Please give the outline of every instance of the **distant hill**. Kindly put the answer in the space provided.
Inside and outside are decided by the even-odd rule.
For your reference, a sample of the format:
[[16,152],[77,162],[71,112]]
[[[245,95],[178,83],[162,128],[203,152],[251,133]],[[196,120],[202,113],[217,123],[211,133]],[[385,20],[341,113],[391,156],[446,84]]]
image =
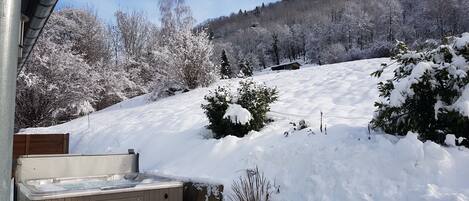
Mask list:
[[274,3],[260,5],[254,9],[247,11],[241,10],[231,15],[209,20],[201,24],[198,28],[206,28],[209,32],[217,45],[214,57],[219,57],[219,52],[224,48],[231,56],[233,63],[238,64],[247,62],[255,67],[264,67],[284,61],[301,60],[308,63],[330,63],[367,58],[388,56],[396,40],[401,40],[406,42],[416,49],[424,46],[427,39],[434,39],[438,40],[449,35],[456,35],[469,30],[469,16],[469,1],[457,0],[429,0],[423,1],[403,0],[284,0]]
[[[208,28],[210,32],[215,33],[214,38],[221,38],[232,34],[241,29],[243,29],[260,26],[266,27],[272,24],[303,24],[307,23],[307,19],[318,19],[326,13],[320,14],[317,12],[328,12],[321,8],[324,8],[331,4],[326,0],[287,0],[285,1],[280,1],[273,3],[259,5],[254,10],[240,10],[236,13],[233,13],[229,16],[224,16],[217,18],[208,20],[200,25],[200,26]],[[324,20],[326,20],[323,16]]]

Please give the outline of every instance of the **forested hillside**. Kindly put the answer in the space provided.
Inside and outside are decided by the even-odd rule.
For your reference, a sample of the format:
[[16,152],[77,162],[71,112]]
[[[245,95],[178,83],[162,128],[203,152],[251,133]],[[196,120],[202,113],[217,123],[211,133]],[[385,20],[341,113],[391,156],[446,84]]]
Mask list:
[[255,68],[264,67],[287,60],[303,60],[309,63],[316,63],[320,64],[367,58],[389,56],[390,48],[395,44],[395,40],[404,41],[415,49],[425,45],[430,45],[446,36],[455,35],[469,30],[469,0],[428,0],[422,1],[406,0],[284,0],[279,2],[266,5],[261,5],[250,11],[241,10],[236,14],[207,21],[200,26],[208,29],[215,42],[215,56],[219,58],[223,49],[231,61],[240,64],[247,63]]

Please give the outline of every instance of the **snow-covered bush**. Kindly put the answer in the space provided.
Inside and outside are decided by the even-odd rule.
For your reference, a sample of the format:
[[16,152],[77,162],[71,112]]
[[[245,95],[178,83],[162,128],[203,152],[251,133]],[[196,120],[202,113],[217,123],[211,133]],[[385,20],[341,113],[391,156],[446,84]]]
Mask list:
[[229,119],[224,118],[225,113],[229,105],[232,101],[232,95],[228,88],[223,87],[219,87],[213,91],[208,95],[203,98],[207,101],[207,104],[203,104],[202,107],[205,111],[205,113],[210,123],[208,127],[210,129],[216,134],[215,138],[220,138],[228,135],[224,133],[232,133],[231,128],[236,125],[231,123]]
[[238,181],[234,181],[232,185],[232,189],[233,193],[229,197],[229,201],[268,201],[272,200],[271,196],[275,192],[271,183],[257,167],[256,169],[252,170],[247,170],[246,175],[239,177]]
[[[375,103],[377,110],[371,123],[374,128],[379,128],[388,133],[401,135],[405,135],[409,131],[420,133],[420,140],[431,140],[444,145],[446,134],[454,134],[458,137],[469,138],[469,33],[465,33],[460,37],[454,37],[448,40],[448,43],[431,50],[419,52],[411,51],[401,41],[397,46],[397,54],[394,58],[399,66],[394,72],[394,78],[378,84],[381,99]],[[373,74],[380,76],[382,69]],[[462,142],[465,146],[469,144],[466,140]]]
[[374,58],[385,57],[389,57],[394,44],[392,42],[384,41],[378,41],[374,43],[372,43],[370,48],[368,48],[367,58]]
[[179,82],[172,80],[171,80],[166,77],[162,76],[157,76],[159,77],[155,78],[155,83],[150,94],[150,101],[155,101],[159,99],[175,95],[176,94],[185,92],[189,91],[188,89],[182,86]]
[[326,63],[335,63],[342,62],[347,60],[347,53],[345,48],[344,45],[338,43],[325,47],[320,53],[321,62]]
[[215,133],[215,138],[221,138],[229,135],[233,135],[238,137],[242,137],[252,130],[259,130],[264,127],[268,120],[266,114],[270,109],[269,104],[277,100],[277,89],[269,88],[262,84],[258,84],[251,80],[240,81],[240,87],[235,95],[228,87],[219,87],[215,90],[211,91],[209,95],[205,96],[207,103],[202,105],[206,115],[210,123],[208,127],[210,129]]
[[249,124],[251,130],[255,130],[257,131],[263,128],[268,119],[266,115],[270,110],[270,104],[274,102],[278,99],[278,91],[274,88],[270,88],[262,84],[258,84],[252,80],[248,79],[240,82],[240,87],[238,90],[238,98],[236,103],[247,109],[251,113],[253,117]]
[[347,53],[348,55],[347,60],[357,60],[369,58],[373,58],[388,57],[390,56],[390,52],[393,48],[393,44],[389,42],[385,41],[378,41],[374,43],[369,47],[362,49],[357,47],[350,49]]

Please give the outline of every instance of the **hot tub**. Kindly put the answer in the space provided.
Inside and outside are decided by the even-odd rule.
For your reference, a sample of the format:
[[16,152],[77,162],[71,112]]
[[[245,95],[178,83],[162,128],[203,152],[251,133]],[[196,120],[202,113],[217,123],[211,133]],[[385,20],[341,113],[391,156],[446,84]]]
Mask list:
[[66,201],[70,200],[77,201],[112,201],[174,201],[182,201],[183,187],[183,183],[166,178],[153,175],[138,173],[130,173],[132,174],[97,176],[90,177],[68,178],[38,179],[29,180],[17,184],[20,192],[19,197],[20,201],[44,200],[51,201]]
[[127,154],[89,155],[46,155],[22,156],[18,159],[16,176],[17,198],[18,201],[123,201],[183,201],[183,182],[177,181],[171,179],[150,174],[139,173],[138,168],[138,154],[132,153]]

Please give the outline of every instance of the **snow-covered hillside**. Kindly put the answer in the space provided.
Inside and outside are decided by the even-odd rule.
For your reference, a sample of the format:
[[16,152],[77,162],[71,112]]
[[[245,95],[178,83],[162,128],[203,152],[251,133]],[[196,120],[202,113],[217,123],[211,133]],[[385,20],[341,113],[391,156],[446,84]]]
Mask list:
[[[445,148],[431,142],[421,143],[413,133],[401,139],[373,132],[370,140],[367,126],[375,109],[373,105],[378,95],[376,84],[379,80],[370,76],[386,59],[373,59],[329,65],[305,67],[299,70],[267,73],[254,76],[254,80],[264,82],[269,86],[276,86],[279,91],[279,100],[272,105],[272,110],[269,114],[275,121],[259,132],[252,132],[243,138],[228,137],[218,140],[205,138],[209,133],[205,127],[208,123],[200,106],[209,90],[219,85],[237,86],[239,79],[219,81],[210,88],[202,88],[150,103],[146,102],[145,95],[118,104],[104,110],[64,124],[47,128],[26,129],[22,132],[71,132],[71,152],[76,153],[103,153],[126,152],[128,148],[134,148],[141,153],[141,168],[155,173],[183,177],[194,177],[224,183],[229,194],[229,187],[234,179],[243,174],[245,169],[257,166],[280,188],[280,193],[275,196],[276,200],[298,201],[309,200],[445,200],[469,200],[469,150],[461,147]],[[297,122],[304,118],[313,131],[296,131],[284,137],[284,132],[293,130],[289,122]],[[319,131],[321,110],[327,127],[327,136]],[[393,72],[386,72],[382,79],[389,78]]]

